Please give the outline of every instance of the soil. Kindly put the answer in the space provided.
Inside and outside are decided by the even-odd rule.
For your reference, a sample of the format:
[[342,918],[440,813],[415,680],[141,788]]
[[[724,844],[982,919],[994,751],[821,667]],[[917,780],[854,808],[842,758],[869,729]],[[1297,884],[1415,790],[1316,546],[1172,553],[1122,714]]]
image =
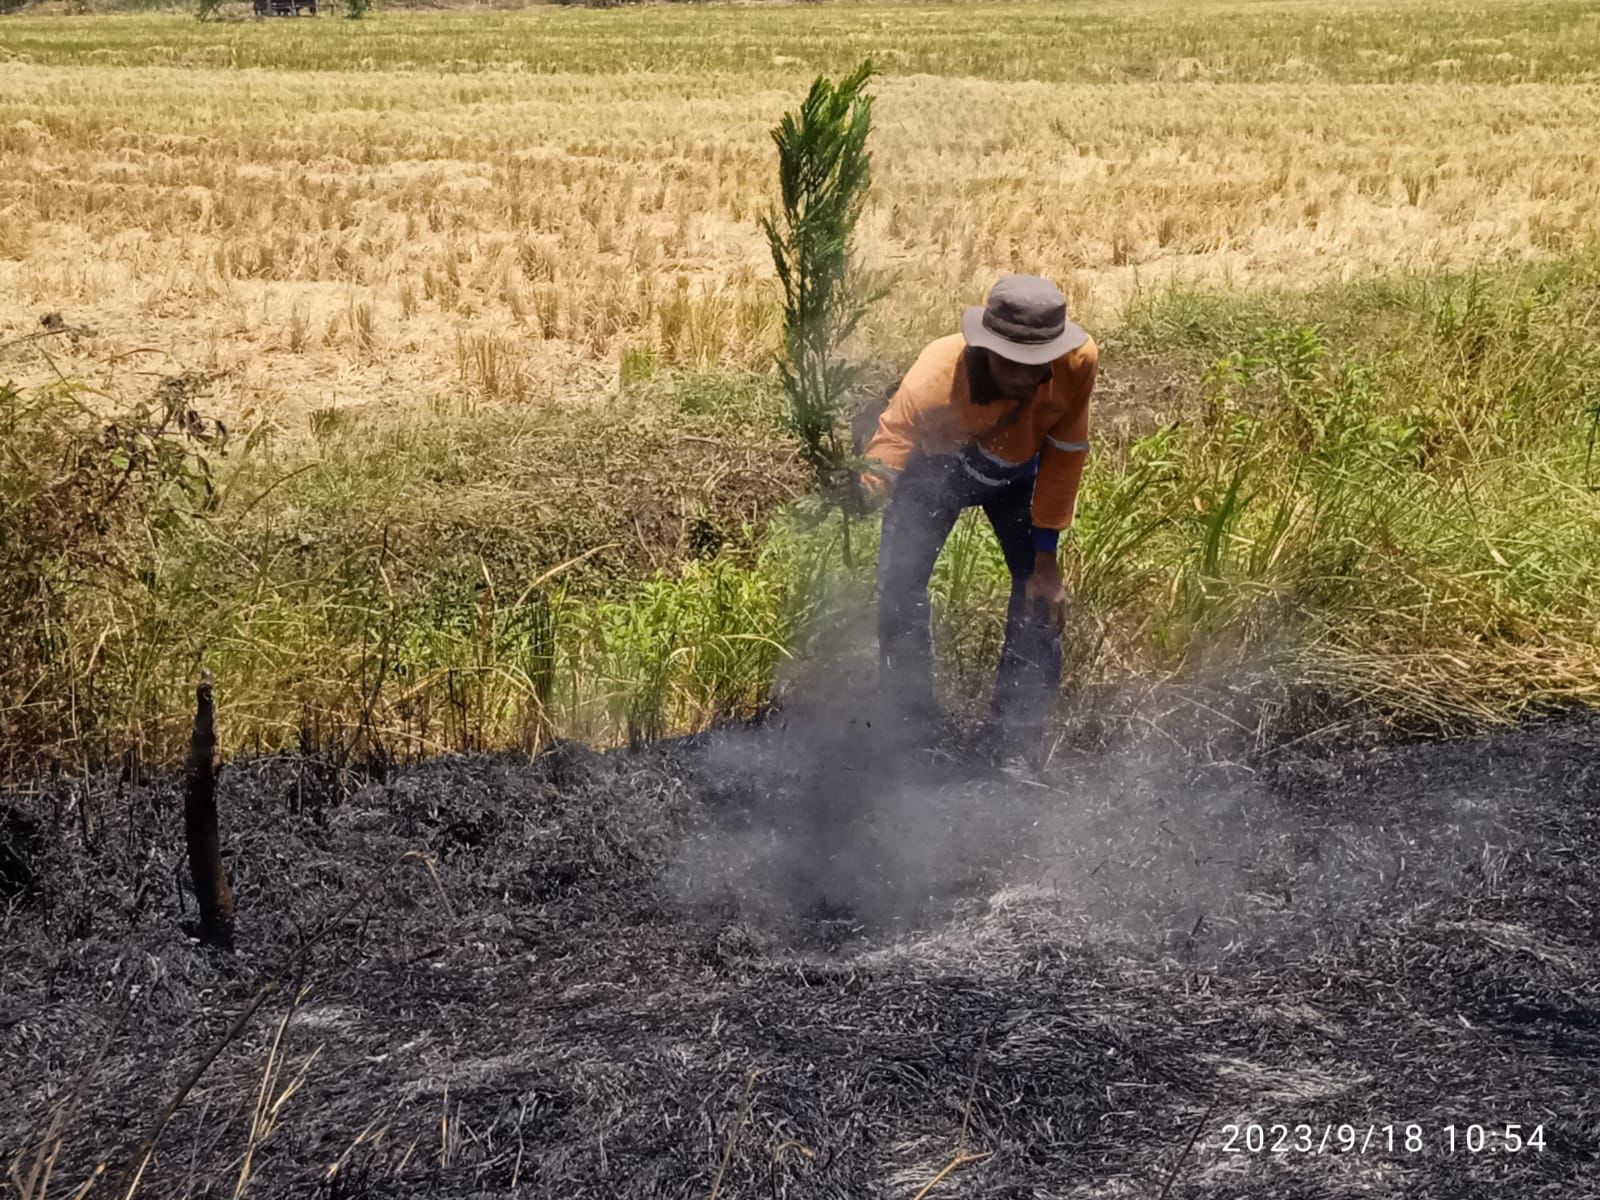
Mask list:
[[[305,758],[240,760],[223,773],[218,796],[240,919],[235,953],[207,952],[186,939],[178,781],[56,780],[3,799],[33,827],[0,935],[1,1153],[18,1176],[58,1141],[52,1194],[67,1194],[103,1160],[115,1176],[194,1065],[222,1046],[164,1130],[140,1184],[147,1196],[262,1196],[915,1197],[952,1162],[930,1197],[1600,1196],[1600,714],[1582,714],[1468,740],[1397,745],[1230,747],[1223,737],[1120,736],[1036,770],[919,747],[920,732],[834,696],[747,727],[616,754],[561,743],[542,755],[447,756],[364,781]],[[273,976],[283,981],[231,1040],[228,1028]],[[302,960],[279,967],[335,917]]]

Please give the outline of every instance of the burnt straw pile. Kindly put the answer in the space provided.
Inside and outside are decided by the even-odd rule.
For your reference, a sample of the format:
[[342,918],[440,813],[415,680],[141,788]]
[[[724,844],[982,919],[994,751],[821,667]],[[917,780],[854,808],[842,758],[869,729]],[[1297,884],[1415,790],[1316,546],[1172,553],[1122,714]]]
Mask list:
[[101,1194],[162,1196],[947,1197],[1600,1196],[1600,717],[1578,716],[1472,740],[1311,753],[1304,744],[1223,754],[1153,734],[1026,772],[923,748],[836,704],[645,750],[600,754],[565,743],[540,756],[451,756],[359,781],[306,758],[253,758],[228,765],[218,783],[224,853],[238,912],[233,952],[191,944],[179,780],[60,779],[1,798],[0,1171],[23,1196],[72,1194],[101,1168]]

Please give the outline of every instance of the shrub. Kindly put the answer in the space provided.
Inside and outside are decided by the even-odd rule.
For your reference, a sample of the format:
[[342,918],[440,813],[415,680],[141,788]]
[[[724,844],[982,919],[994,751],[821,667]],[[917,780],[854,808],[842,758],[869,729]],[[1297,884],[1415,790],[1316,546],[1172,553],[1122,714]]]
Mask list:
[[95,734],[97,688],[113,642],[127,622],[127,600],[142,590],[149,547],[210,499],[212,493],[206,431],[185,401],[183,380],[169,380],[158,398],[160,411],[144,405],[108,423],[94,419],[67,385],[28,391],[0,384],[0,625],[9,631],[0,646],[0,741],[11,755],[0,771],[13,768],[19,755],[62,749]]

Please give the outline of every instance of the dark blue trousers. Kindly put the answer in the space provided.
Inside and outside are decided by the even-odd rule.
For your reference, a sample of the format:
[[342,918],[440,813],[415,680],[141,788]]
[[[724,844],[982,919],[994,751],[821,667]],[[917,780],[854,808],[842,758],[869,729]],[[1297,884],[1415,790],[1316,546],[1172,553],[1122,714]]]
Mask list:
[[956,456],[913,456],[897,479],[884,515],[877,574],[880,680],[888,698],[909,717],[930,718],[934,713],[928,584],[936,561],[963,508],[981,506],[994,531],[1010,571],[1012,584],[1003,647],[991,709],[1005,732],[1014,736],[1036,734],[1059,692],[1062,663],[1061,638],[1055,627],[1027,609],[1023,590],[1035,562],[1031,516],[1035,463],[1015,478],[995,486],[976,480]]

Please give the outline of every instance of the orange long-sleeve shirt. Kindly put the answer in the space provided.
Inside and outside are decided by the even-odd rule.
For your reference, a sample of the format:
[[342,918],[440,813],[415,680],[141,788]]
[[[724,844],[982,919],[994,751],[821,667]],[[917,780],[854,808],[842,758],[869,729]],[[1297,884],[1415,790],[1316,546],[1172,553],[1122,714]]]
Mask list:
[[880,417],[877,429],[865,452],[878,466],[865,477],[868,488],[883,493],[914,452],[931,455],[956,454],[974,446],[978,452],[974,466],[964,457],[962,465],[982,483],[984,455],[1002,472],[1040,455],[1032,502],[1032,522],[1038,529],[1059,531],[1071,527],[1088,446],[1089,402],[1097,373],[1098,349],[1093,339],[1053,362],[1051,376],[1031,397],[1019,402],[995,399],[986,404],[974,403],[967,369],[966,342],[959,333],[935,340],[922,351]]

